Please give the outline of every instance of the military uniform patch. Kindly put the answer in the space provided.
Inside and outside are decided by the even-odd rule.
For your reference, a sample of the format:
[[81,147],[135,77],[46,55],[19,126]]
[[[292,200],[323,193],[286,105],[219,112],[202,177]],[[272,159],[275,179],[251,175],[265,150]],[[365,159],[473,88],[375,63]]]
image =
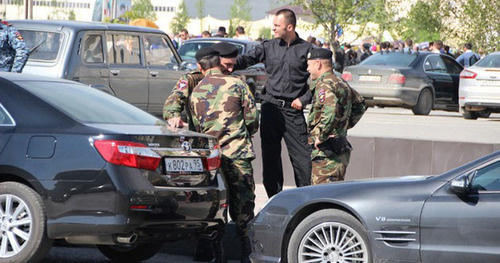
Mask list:
[[180,80],[178,83],[177,89],[180,90],[184,90],[188,85],[188,81],[186,80]]
[[24,40],[22,36],[19,32],[16,32],[15,34],[18,40],[24,41]]
[[323,104],[325,102],[326,96],[325,89],[321,89],[320,91],[319,89],[318,95],[318,99],[321,104]]

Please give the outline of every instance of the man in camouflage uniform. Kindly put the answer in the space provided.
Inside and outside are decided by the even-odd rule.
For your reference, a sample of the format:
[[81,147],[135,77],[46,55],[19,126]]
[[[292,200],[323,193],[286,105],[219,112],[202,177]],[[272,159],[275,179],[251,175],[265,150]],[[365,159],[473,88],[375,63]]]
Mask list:
[[29,49],[26,45],[23,38],[16,28],[9,23],[0,19],[0,71],[13,72],[21,73],[28,59]]
[[[204,76],[199,70],[196,70],[182,75],[178,82],[172,90],[171,94],[165,102],[163,109],[163,118],[168,121],[171,126],[181,128],[186,125],[181,118],[181,112],[185,109],[189,108],[188,104],[189,102],[188,98],[194,88]],[[221,66],[222,73],[228,75],[232,73],[236,62],[236,58],[238,54],[238,50],[234,45],[224,42],[220,42],[212,46],[215,50],[219,52],[221,62]],[[194,130],[189,111],[187,115],[187,120],[190,130]]]
[[248,257],[251,252],[247,224],[254,217],[255,197],[254,191],[255,187],[251,162],[255,157],[251,136],[259,129],[259,119],[255,101],[248,86],[240,79],[222,74],[218,52],[209,46],[197,52],[196,56],[198,67],[206,77],[193,90],[190,101],[190,110],[192,114],[193,123],[197,131],[214,136],[218,139],[222,152],[222,163],[221,167],[227,182],[229,190],[229,212],[236,226],[236,231],[242,242],[242,262],[250,262]]
[[308,55],[308,71],[310,72],[312,81],[311,90],[313,97],[312,107],[310,112],[308,121],[309,127],[309,143],[314,146],[311,156],[312,166],[312,171],[311,184],[319,184],[343,180],[350,157],[351,146],[346,138],[348,129],[351,128],[359,121],[366,109],[363,98],[355,90],[351,88],[342,80],[335,76],[332,70],[332,52],[326,49],[313,49]]

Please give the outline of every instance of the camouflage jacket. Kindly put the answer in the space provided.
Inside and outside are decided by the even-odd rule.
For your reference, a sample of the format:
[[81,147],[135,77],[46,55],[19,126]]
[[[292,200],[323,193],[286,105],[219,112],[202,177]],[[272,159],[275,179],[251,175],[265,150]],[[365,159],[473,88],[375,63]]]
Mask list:
[[[324,142],[330,137],[334,137],[347,136],[347,130],[352,127],[360,120],[366,109],[364,102],[364,98],[351,88],[342,80],[335,76],[333,72],[330,71],[323,74],[315,81],[311,84],[311,92],[313,95],[312,107],[308,117],[309,137],[309,143],[313,145],[317,136],[320,142]],[[313,156],[320,154],[318,149],[313,149]]]
[[194,89],[190,100],[190,107],[193,118],[193,122],[197,131],[214,136],[218,139],[222,150],[222,154],[230,158],[256,158],[250,136],[258,130],[259,122],[258,111],[255,104],[255,100],[246,83],[237,78],[231,76],[223,75],[220,70],[209,70],[206,76]]
[[202,72],[196,71],[192,71],[181,76],[181,77],[173,88],[171,93],[165,102],[163,109],[163,118],[166,120],[173,117],[180,117],[183,110],[186,110],[188,119],[186,120],[189,124],[189,129],[194,130],[191,118],[191,113],[190,115],[187,109],[190,107],[188,105],[189,101],[188,99],[193,90],[196,86],[203,78]]
[[10,23],[0,20],[0,71],[15,72],[20,73],[25,65],[28,59],[29,53],[30,52],[23,38],[16,28],[11,25]]

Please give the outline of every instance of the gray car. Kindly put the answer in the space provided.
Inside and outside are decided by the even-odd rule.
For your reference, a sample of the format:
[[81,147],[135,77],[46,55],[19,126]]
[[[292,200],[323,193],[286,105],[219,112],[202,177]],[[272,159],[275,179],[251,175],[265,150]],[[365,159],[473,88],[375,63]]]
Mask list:
[[329,262],[333,263],[348,262],[455,262],[500,262],[500,150],[438,176],[409,176],[396,179],[387,179],[334,183],[300,188],[284,191],[273,197],[253,220],[250,227],[250,235],[253,245],[252,262]]
[[161,115],[164,102],[180,77],[184,73],[181,59],[168,36],[162,30],[118,24],[111,24],[92,22],[46,20],[16,20],[11,22],[20,31],[31,51],[27,64],[22,72],[39,75],[72,80],[87,84],[116,96],[140,108],[156,115]]

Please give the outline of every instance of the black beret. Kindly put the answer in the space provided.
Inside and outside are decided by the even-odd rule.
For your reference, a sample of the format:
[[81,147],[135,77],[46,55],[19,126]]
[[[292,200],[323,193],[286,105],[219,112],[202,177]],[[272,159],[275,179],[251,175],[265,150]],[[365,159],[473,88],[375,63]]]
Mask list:
[[225,57],[232,58],[237,57],[238,53],[238,50],[236,46],[232,44],[225,42],[220,42],[213,45],[212,48],[218,52],[219,52],[220,57]]
[[371,45],[370,43],[364,43],[363,46],[365,49],[370,49]]
[[196,60],[199,61],[204,58],[210,56],[219,56],[219,52],[218,52],[213,48],[210,46],[208,47],[204,47],[197,51],[195,55]]
[[332,51],[322,48],[315,48],[310,51],[307,57],[309,59],[307,60],[320,59],[327,59],[331,60],[333,55]]

